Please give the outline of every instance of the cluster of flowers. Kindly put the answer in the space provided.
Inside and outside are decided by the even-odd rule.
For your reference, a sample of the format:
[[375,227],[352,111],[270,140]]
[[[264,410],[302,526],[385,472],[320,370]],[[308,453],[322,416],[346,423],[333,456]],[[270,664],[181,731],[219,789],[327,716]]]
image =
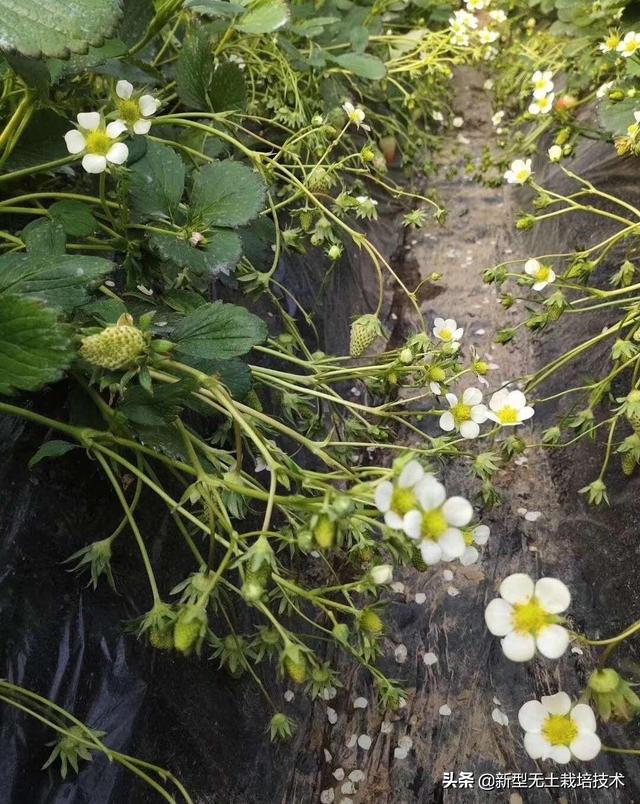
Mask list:
[[529,113],[533,115],[548,114],[552,109],[555,96],[554,89],[554,84],[552,79],[553,73],[549,70],[544,71],[537,71],[533,73],[532,80],[533,89],[532,94],[532,101],[528,108]]
[[127,161],[128,155],[128,146],[119,139],[126,133],[143,135],[149,132],[151,125],[151,118],[159,108],[160,102],[152,95],[134,92],[133,84],[125,80],[119,80],[116,85],[117,105],[115,119],[107,123],[103,115],[99,111],[84,112],[77,115],[77,127],[67,132],[64,137],[69,154],[82,155],[82,166],[86,172],[96,174],[103,173],[109,165],[120,165]]
[[[482,57],[489,60],[497,55],[497,50],[493,45],[500,37],[500,32],[490,27],[490,23],[499,24],[504,23],[507,18],[505,12],[501,9],[490,9],[491,0],[465,0],[466,8],[457,10],[449,20],[452,44],[463,47],[467,47],[476,43],[483,47]],[[485,12],[479,17],[477,12]]]
[[610,31],[608,35],[599,45],[600,52],[605,53],[613,52],[618,54],[624,58],[629,58],[635,55],[640,47],[640,34],[633,31],[628,32],[623,36],[617,31]]
[[[502,650],[507,658],[518,663],[532,660],[537,652],[550,659],[558,659],[564,654],[569,644],[569,634],[560,615],[568,609],[571,601],[570,591],[562,581],[552,578],[542,578],[535,583],[527,574],[519,573],[508,576],[502,582],[499,589],[500,596],[489,603],[485,611],[485,621],[490,633],[501,638]],[[565,764],[573,758],[584,761],[591,760],[600,752],[601,743],[596,733],[596,717],[591,707],[583,703],[572,704],[570,697],[564,691],[526,702],[519,711],[519,722],[524,731],[524,747],[533,759],[551,759],[559,764]]]

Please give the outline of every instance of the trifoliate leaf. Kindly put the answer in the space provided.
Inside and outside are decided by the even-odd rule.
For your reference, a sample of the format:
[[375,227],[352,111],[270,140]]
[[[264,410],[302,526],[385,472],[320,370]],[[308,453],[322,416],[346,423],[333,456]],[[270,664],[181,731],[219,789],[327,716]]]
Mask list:
[[37,58],[43,56],[65,58],[71,53],[85,53],[90,45],[99,45],[113,30],[120,16],[121,8],[119,0],[74,0],[70,2],[63,0],[0,0],[0,41],[4,50],[16,51],[26,56]]
[[29,461],[28,465],[30,469],[45,459],[54,458],[62,456],[74,449],[78,448],[78,445],[67,441],[53,439],[42,444]]
[[19,296],[3,295],[0,299],[0,394],[9,394],[19,391],[35,390],[48,383],[58,380],[74,356],[69,335],[64,327],[58,322],[55,312],[44,307],[36,300]]
[[48,255],[39,253],[11,253],[0,257],[0,293],[13,293],[35,297],[48,305],[58,307],[65,311],[73,309],[87,300],[90,289],[103,279],[112,268],[112,263],[105,259],[91,256],[69,255]]
[[48,212],[53,220],[59,222],[67,235],[78,237],[85,237],[91,235],[95,231],[97,223],[88,205],[82,202],[71,200],[64,200],[53,203],[48,209]]
[[213,73],[213,59],[211,51],[209,35],[201,28],[192,28],[184,38],[177,62],[176,69],[176,82],[178,96],[186,108],[200,110],[209,109],[208,91]]
[[182,196],[185,180],[185,165],[172,148],[150,141],[149,140],[145,156],[131,166],[131,178],[130,193],[132,208],[141,215],[151,218],[172,218]]
[[225,160],[218,163],[208,165],[200,169],[195,176],[191,200],[191,209],[192,217],[205,226],[234,227],[244,225],[259,213],[264,204],[265,186],[260,176],[245,165],[231,160]]
[[267,335],[267,328],[262,320],[242,307],[225,303],[217,302],[199,307],[180,322],[171,336],[181,353],[201,358],[225,360],[245,354],[255,345],[264,341]]
[[257,34],[270,33],[280,29],[286,25],[290,18],[290,11],[287,3],[282,0],[258,0],[252,3],[248,10],[234,23],[234,27],[238,30],[248,34]]
[[357,53],[349,53],[339,56],[331,56],[327,54],[327,59],[359,77],[371,80],[380,80],[386,76],[386,65],[378,58],[369,54]]
[[152,248],[162,259],[171,261],[181,268],[188,268],[193,275],[200,276],[214,276],[220,273],[229,273],[236,265],[240,258],[242,249],[240,237],[236,232],[226,229],[216,229],[207,231],[207,241],[206,245],[193,246],[189,241],[171,236],[166,236],[155,233],[150,236],[150,244]]

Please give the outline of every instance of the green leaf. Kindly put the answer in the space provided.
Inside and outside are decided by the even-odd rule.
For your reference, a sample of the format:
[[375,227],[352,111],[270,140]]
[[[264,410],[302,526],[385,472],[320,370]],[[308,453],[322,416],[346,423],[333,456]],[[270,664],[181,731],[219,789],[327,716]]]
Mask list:
[[28,465],[30,469],[45,459],[60,457],[66,454],[72,450],[78,448],[78,445],[67,441],[53,439],[42,444],[29,461]]
[[234,227],[244,225],[259,213],[263,206],[265,194],[265,186],[259,175],[243,164],[228,160],[202,167],[195,175],[191,199],[192,215],[206,226]]
[[120,0],[29,0],[0,0],[0,39],[3,49],[18,52],[23,55],[35,58],[43,56],[65,58],[71,53],[85,53],[90,45],[99,45],[113,30],[120,16]]
[[129,420],[136,424],[151,427],[173,422],[178,416],[188,397],[197,387],[197,380],[189,378],[175,383],[155,386],[153,395],[140,386],[133,386],[128,389],[119,408]]
[[616,102],[612,102],[607,99],[602,101],[598,106],[598,116],[603,129],[615,136],[620,135],[626,135],[628,127],[635,122],[634,113],[638,107],[638,102],[634,99],[626,99]]
[[207,232],[207,238],[208,242],[206,246],[192,246],[188,241],[169,236],[153,233],[150,238],[150,244],[152,248],[161,258],[171,261],[181,268],[187,268],[196,275],[205,276],[214,276],[220,273],[229,273],[238,264],[242,251],[241,239],[236,232],[226,229],[215,229]]
[[54,84],[65,78],[93,70],[112,59],[116,59],[126,54],[128,48],[121,39],[116,38],[106,40],[100,47],[90,47],[86,54],[73,56],[68,59],[49,59],[47,65],[51,75],[51,79]]
[[4,166],[5,170],[15,170],[59,159],[69,155],[64,140],[64,134],[72,127],[65,117],[54,112],[50,109],[37,109],[32,116],[24,132]]
[[48,212],[52,219],[60,224],[67,235],[78,237],[85,237],[91,235],[95,231],[97,223],[89,206],[81,202],[72,200],[64,200],[53,203],[48,209]]
[[267,336],[267,328],[262,320],[242,307],[220,302],[203,305],[185,317],[174,330],[172,339],[176,342],[181,353],[194,357],[225,360],[245,354],[255,345],[264,341]]
[[241,18],[233,24],[236,29],[248,34],[260,34],[273,32],[285,26],[290,18],[290,10],[285,0],[257,0]]
[[66,330],[57,320],[55,312],[45,308],[36,300],[17,296],[5,295],[0,297],[0,394],[11,394],[17,391],[31,391],[58,379],[74,357],[70,338]]
[[45,99],[48,97],[51,80],[50,72],[46,64],[40,60],[28,58],[17,53],[6,53],[5,58],[12,68],[39,97]]
[[[215,377],[226,387],[233,398],[238,399],[245,397],[252,387],[252,377],[248,365],[238,358],[234,358],[226,360],[219,360],[207,358],[199,358],[183,353],[178,348],[175,353],[176,359],[211,376]],[[193,407],[190,403],[187,407]]]
[[[29,253],[35,256],[40,255],[45,257],[64,254],[66,249],[66,236],[63,226],[58,221],[43,219],[38,219],[27,224],[21,232],[22,238]],[[3,262],[0,257],[0,264]],[[0,277],[0,285],[2,280]]]
[[229,18],[245,12],[244,6],[221,0],[189,0],[185,5],[185,7],[196,13],[215,18],[218,17]]
[[239,66],[231,62],[227,62],[220,65],[214,72],[208,94],[213,112],[219,112],[233,110],[243,110],[246,103],[246,87],[243,73]]
[[14,293],[34,297],[50,305],[66,310],[70,310],[85,302],[90,289],[103,279],[112,269],[112,263],[105,259],[91,256],[11,253],[0,257],[0,293]]
[[184,189],[185,175],[184,163],[173,149],[149,140],[145,156],[131,166],[131,176],[130,195],[133,209],[142,215],[152,218],[172,218],[179,203]]
[[371,80],[380,80],[386,76],[386,65],[378,58],[369,54],[357,53],[349,53],[339,56],[333,56],[326,54],[328,60],[359,77]]
[[176,67],[176,82],[178,95],[184,106],[191,109],[200,110],[209,108],[208,91],[213,73],[213,60],[208,33],[201,28],[192,28],[185,37],[179,55]]

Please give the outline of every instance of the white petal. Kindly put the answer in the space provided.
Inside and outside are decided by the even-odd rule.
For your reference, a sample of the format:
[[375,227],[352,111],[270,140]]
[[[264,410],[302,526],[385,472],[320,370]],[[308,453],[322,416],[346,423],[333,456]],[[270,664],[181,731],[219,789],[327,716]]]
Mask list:
[[523,421],[527,420],[533,416],[535,412],[533,408],[529,406],[524,406],[519,412],[520,420]]
[[459,340],[463,337],[464,329],[461,327],[454,330],[452,336],[453,340]]
[[82,165],[86,172],[95,174],[104,172],[107,165],[107,161],[105,156],[93,154],[86,154],[82,160]]
[[83,129],[91,131],[96,130],[100,126],[101,120],[101,115],[97,112],[90,112],[88,113],[79,113],[77,116],[78,123]]
[[570,714],[571,720],[577,725],[580,732],[596,732],[596,720],[595,715],[591,707],[585,704],[578,704],[571,710]]
[[553,759],[556,763],[561,764],[567,764],[571,759],[571,753],[568,747],[564,746],[551,746],[549,754],[549,758]]
[[158,100],[149,94],[145,94],[139,98],[139,107],[143,116],[148,117],[155,114],[160,104]]
[[514,409],[519,410],[526,405],[526,399],[524,394],[520,390],[515,390],[510,392],[508,396],[508,405]]
[[512,661],[517,662],[529,661],[535,656],[535,641],[532,635],[527,633],[522,634],[512,631],[501,640],[502,649],[506,657]]
[[488,526],[484,525],[477,525],[473,530],[473,539],[476,544],[481,546],[487,543],[490,536],[490,530]]
[[402,524],[402,528],[407,536],[412,539],[419,539],[422,534],[422,515],[419,511],[415,510],[407,513],[404,517]]
[[139,119],[133,125],[133,129],[135,133],[139,135],[143,135],[148,133],[151,127],[151,120]]
[[426,475],[416,486],[414,490],[417,497],[424,510],[428,511],[440,507],[446,498],[446,491],[444,487],[436,478],[431,475]]
[[443,321],[445,320],[440,317],[436,317],[434,320],[434,328],[436,328],[441,329],[443,326],[445,322]]
[[513,629],[513,608],[511,604],[501,598],[496,598],[487,605],[484,613],[485,621],[488,629],[493,635],[503,637],[510,633]]
[[468,439],[474,439],[478,437],[480,430],[479,425],[474,421],[464,421],[460,426],[460,433],[463,438]]
[[594,758],[601,751],[601,741],[595,733],[584,732],[580,734],[574,739],[570,745],[570,751],[576,758],[582,761],[588,761]]
[[557,624],[553,624],[545,627],[539,632],[536,638],[537,647],[541,654],[550,659],[557,659],[565,653],[569,643],[569,634],[565,628]]
[[106,127],[106,133],[110,138],[115,139],[127,130],[127,126],[125,122],[121,120],[116,120],[109,123]]
[[525,734],[524,739],[524,747],[530,757],[535,760],[546,758],[549,754],[551,747],[547,740],[542,735],[537,733],[530,732]]
[[571,708],[571,701],[569,695],[565,692],[561,691],[553,695],[541,697],[541,703],[547,712],[556,715],[567,715]]
[[119,165],[124,163],[128,157],[128,147],[123,143],[116,143],[108,150],[106,157],[109,162]]
[[506,389],[502,389],[502,390],[495,392],[490,399],[489,406],[492,411],[498,411],[502,409],[506,404],[508,399],[509,393]]
[[116,84],[116,93],[120,98],[125,100],[130,98],[133,92],[133,85],[129,81],[123,80],[119,80]]
[[534,591],[534,583],[530,577],[523,573],[517,573],[509,576],[502,581],[499,590],[501,597],[513,604],[520,603],[527,603],[532,598]]
[[444,324],[445,328],[453,332],[457,327],[457,322],[453,319],[445,319]]
[[530,732],[537,733],[541,732],[542,726],[548,715],[547,711],[540,701],[536,700],[531,700],[522,705],[519,711],[518,716],[519,723],[523,730]]
[[464,404],[472,406],[482,404],[482,391],[479,389],[471,387],[464,391],[462,400]]
[[473,421],[479,424],[483,423],[487,420],[489,413],[487,408],[484,404],[480,404],[474,406],[471,411],[471,417]]
[[411,459],[401,471],[398,481],[398,485],[402,488],[406,488],[413,487],[424,476],[424,472],[423,468],[419,462]]
[[449,405],[453,407],[453,406],[457,404],[458,401],[457,396],[452,393],[447,393],[446,392],[445,397]]
[[554,578],[545,577],[537,581],[534,594],[544,609],[549,612],[554,614],[558,614],[564,611],[569,607],[571,600],[571,595],[569,590],[564,583]]
[[429,565],[438,564],[442,556],[442,551],[439,545],[431,540],[427,539],[428,540],[423,540],[420,546],[421,555],[424,562]]
[[453,415],[450,411],[446,411],[446,412],[442,414],[439,420],[439,425],[442,430],[449,432],[455,429],[455,423]]
[[403,528],[403,517],[393,511],[390,510],[385,513],[384,517],[385,523],[390,528],[398,530]]
[[473,509],[469,501],[462,497],[457,496],[453,496],[446,501],[442,507],[442,512],[449,524],[458,527],[463,527],[469,523],[473,517]]
[[81,153],[85,148],[86,141],[82,133],[76,129],[72,129],[64,135],[65,142],[69,153],[74,154]]
[[393,494],[393,484],[388,481],[384,481],[376,487],[374,496],[375,504],[379,511],[384,512],[388,511],[390,507]]
[[460,563],[464,566],[468,566],[472,565],[478,561],[480,555],[478,551],[475,547],[471,546],[467,546],[464,552],[460,558]]
[[466,546],[462,532],[456,528],[450,528],[438,539],[438,543],[442,550],[444,560],[450,560],[461,557],[465,550]]

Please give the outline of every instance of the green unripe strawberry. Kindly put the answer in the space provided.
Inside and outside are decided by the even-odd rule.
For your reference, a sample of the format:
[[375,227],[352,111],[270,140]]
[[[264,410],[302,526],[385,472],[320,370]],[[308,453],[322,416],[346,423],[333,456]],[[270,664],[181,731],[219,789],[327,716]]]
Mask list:
[[376,315],[370,314],[365,314],[356,319],[351,325],[350,338],[350,357],[360,357],[371,344],[380,336],[384,334],[380,323]]
[[195,605],[189,605],[182,609],[174,625],[173,638],[175,649],[187,655],[191,653],[194,649],[197,649],[206,629],[206,613],[202,608]]
[[372,609],[366,609],[361,612],[358,623],[359,622],[360,629],[367,634],[372,635],[377,635],[383,632],[384,625],[378,614]]
[[161,650],[167,650],[174,647],[174,635],[171,628],[153,627],[149,629],[148,635],[149,643],[155,648]]
[[283,661],[284,668],[289,678],[296,684],[302,684],[307,680],[308,672],[306,660],[300,650],[296,648],[290,648],[285,655]]
[[330,189],[332,182],[331,177],[327,170],[317,165],[312,171],[306,182],[308,189],[313,193],[323,193]]
[[338,623],[332,628],[332,633],[335,639],[342,644],[347,645],[349,640],[349,634],[350,634],[348,626],[344,623]]
[[635,456],[633,451],[628,451],[621,454],[621,464],[623,472],[626,476],[631,476],[635,469],[637,464]]
[[318,518],[313,531],[314,538],[319,547],[321,547],[324,551],[330,549],[333,545],[335,540],[336,526],[335,522],[330,519],[328,515],[322,514]]
[[242,594],[247,602],[257,602],[261,599],[265,592],[266,587],[271,575],[271,565],[265,562],[259,568],[255,570],[248,566],[245,572],[245,579],[242,588]]
[[627,395],[625,405],[625,415],[631,426],[636,434],[640,435],[640,390],[634,389]]
[[143,333],[133,325],[131,317],[127,315],[122,315],[117,324],[105,328],[102,332],[84,337],[81,343],[80,354],[83,358],[94,365],[110,370],[116,370],[126,368],[135,363],[137,359],[146,353],[148,348],[147,341]]

